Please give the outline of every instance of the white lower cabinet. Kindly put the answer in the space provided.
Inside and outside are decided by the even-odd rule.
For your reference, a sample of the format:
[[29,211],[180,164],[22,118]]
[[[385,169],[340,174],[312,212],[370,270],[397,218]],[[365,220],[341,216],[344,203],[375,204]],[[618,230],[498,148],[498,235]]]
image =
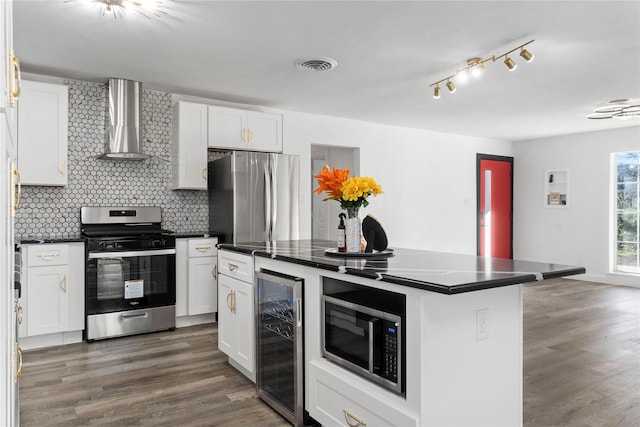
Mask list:
[[250,373],[255,375],[255,347],[254,324],[255,320],[254,309],[254,285],[223,275],[219,275],[219,298],[218,318],[219,322],[218,333],[219,349]]
[[383,397],[367,393],[364,389],[342,378],[338,371],[342,368],[331,366],[322,366],[323,362],[311,361],[309,365],[309,402],[310,406],[307,410],[312,417],[324,426],[360,426],[374,427],[381,426],[388,427],[395,426],[402,427],[419,426],[419,421],[403,408],[388,402]]
[[[20,338],[27,338],[55,334],[63,334],[69,332],[81,332],[84,328],[84,264],[85,258],[84,243],[75,243],[32,244],[23,245],[23,283],[21,303],[24,313],[23,321],[20,327]],[[51,345],[59,343],[54,338]],[[34,343],[34,347],[42,346]]]
[[[217,311],[217,238],[191,238],[189,239],[176,239],[176,317],[193,316],[213,314]],[[178,326],[183,326],[206,322],[210,322],[211,318],[202,317],[199,321],[179,322]]]

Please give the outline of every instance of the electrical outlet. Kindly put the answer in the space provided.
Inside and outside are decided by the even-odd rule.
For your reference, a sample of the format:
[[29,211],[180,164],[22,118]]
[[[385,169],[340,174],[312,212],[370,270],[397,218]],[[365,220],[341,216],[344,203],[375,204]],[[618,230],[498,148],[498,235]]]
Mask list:
[[476,311],[476,339],[477,341],[489,339],[489,312],[488,308],[484,308],[486,309],[481,309]]

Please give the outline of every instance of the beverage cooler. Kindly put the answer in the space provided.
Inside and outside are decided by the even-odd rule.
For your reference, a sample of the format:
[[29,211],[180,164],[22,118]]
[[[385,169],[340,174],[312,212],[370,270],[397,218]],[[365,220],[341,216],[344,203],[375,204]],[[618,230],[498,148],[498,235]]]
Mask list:
[[256,383],[258,396],[295,426],[304,426],[303,377],[304,362],[303,353],[304,346],[303,335],[303,318],[302,307],[303,279],[297,278],[262,269],[257,275],[256,309],[257,323],[257,374]]

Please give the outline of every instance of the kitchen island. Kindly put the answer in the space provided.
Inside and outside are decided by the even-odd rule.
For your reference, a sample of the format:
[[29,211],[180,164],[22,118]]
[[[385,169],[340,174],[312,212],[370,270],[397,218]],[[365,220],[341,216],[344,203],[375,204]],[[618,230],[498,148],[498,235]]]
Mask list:
[[[516,426],[522,424],[522,283],[585,273],[584,268],[553,264],[491,258],[395,248],[389,256],[344,257],[329,253],[334,242],[313,240],[246,243],[234,245],[221,244],[219,254],[244,255],[252,260],[251,269],[256,272],[264,269],[304,279],[304,406],[311,416],[324,425],[350,425],[447,426]],[[404,392],[394,393],[322,356],[322,297],[329,282],[382,290],[403,296],[406,306],[404,314]]]

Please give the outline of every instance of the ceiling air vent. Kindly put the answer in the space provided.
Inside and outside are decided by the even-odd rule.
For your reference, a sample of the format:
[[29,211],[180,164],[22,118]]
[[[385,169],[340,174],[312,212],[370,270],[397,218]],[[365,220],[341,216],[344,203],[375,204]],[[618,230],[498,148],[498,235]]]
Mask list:
[[312,59],[299,59],[294,62],[296,68],[303,70],[320,72],[323,71],[329,71],[337,66],[337,61],[330,58],[314,58]]

